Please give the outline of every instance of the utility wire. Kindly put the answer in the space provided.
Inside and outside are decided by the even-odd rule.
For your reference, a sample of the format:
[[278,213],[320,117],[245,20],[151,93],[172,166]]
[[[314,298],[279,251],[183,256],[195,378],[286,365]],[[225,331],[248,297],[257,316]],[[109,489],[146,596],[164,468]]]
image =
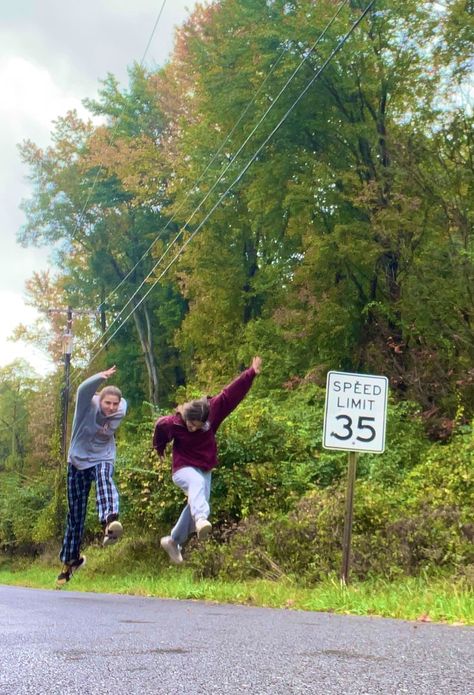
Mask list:
[[240,181],[262,150],[288,117],[310,88],[323,72],[351,35],[370,11],[376,0],[372,0],[365,9],[355,21],[347,32],[340,40],[323,64],[294,101],[287,111],[237,176],[207,214],[205,217],[181,247],[178,252],[158,277],[139,301],[134,309],[129,313],[118,327],[101,347],[93,356],[89,362],[90,365],[96,358],[101,353],[139,306],[147,297],[167,271],[179,257],[183,251],[198,232],[234,186]]
[[142,67],[144,63],[147,54],[153,39],[164,9],[167,0],[163,0],[162,4],[153,28],[151,34],[144,52],[140,62],[140,67]]
[[[97,184],[99,177],[103,170],[103,166],[101,164],[97,170],[97,171],[91,186],[89,189],[86,200],[79,214],[77,222],[76,223],[75,230],[76,232],[83,220],[85,212],[90,201],[93,192]],[[162,4],[150,36],[145,50],[139,65],[142,67],[155,33],[164,8],[167,0],[163,0]],[[113,138],[118,127],[118,121],[112,131],[111,136]]]
[[[177,242],[190,222],[214,190],[220,181],[258,129],[269,113],[275,106],[282,95],[310,56],[329,30],[349,0],[344,0],[322,32],[314,42],[304,57],[300,62],[272,102],[262,115],[257,123],[231,159],[226,165],[212,186],[196,208],[193,211],[184,224],[182,228],[175,237],[169,244],[152,269],[146,276],[111,323],[91,347],[92,352],[111,329],[132,302],[147,281],[153,274],[170,250]],[[148,250],[150,250],[159,238],[158,235]],[[135,311],[142,302],[140,301],[131,312]],[[108,340],[104,346],[108,344]]]
[[191,195],[192,191],[199,185],[236,130],[250,108],[256,100],[271,76],[285,55],[289,50],[290,46],[287,44],[274,63],[252,98],[247,104],[238,119],[221,144],[204,170],[199,177],[189,188],[188,192],[176,211],[156,236],[150,245],[140,258],[124,277],[99,305],[98,309],[105,305],[111,297],[115,294],[151,251],[161,236],[175,219]]
[[[167,1],[168,0],[163,0],[159,12],[140,62],[140,66],[142,68],[153,39]],[[101,165],[97,172],[83,207],[79,215],[76,225],[76,232],[83,218],[86,209],[96,185],[100,174],[104,168]],[[0,433],[7,430],[14,431],[16,425],[25,419],[29,415],[25,415],[8,426],[0,427]],[[112,135],[115,134],[113,130]]]

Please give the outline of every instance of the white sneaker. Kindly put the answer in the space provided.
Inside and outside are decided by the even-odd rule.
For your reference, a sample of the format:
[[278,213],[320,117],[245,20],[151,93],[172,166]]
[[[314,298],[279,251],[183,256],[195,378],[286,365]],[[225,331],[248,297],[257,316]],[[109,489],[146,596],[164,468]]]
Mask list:
[[160,543],[161,546],[168,554],[171,562],[175,564],[182,564],[183,560],[180,547],[174,540],[171,536],[166,536],[161,538]]
[[106,525],[103,541],[102,543],[104,547],[115,543],[120,539],[123,533],[123,528],[121,523],[117,520],[114,520]]
[[211,533],[212,529],[212,524],[206,519],[202,518],[197,520],[195,524],[198,538],[200,540],[204,540],[208,538]]

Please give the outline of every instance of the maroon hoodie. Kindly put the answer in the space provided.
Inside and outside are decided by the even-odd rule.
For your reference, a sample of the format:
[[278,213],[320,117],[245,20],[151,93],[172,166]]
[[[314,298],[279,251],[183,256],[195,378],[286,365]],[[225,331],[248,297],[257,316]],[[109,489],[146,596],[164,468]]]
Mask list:
[[222,421],[230,414],[243,399],[248,392],[256,374],[251,366],[217,395],[209,399],[210,409],[208,419],[209,427],[198,430],[194,432],[189,432],[183,419],[179,413],[159,418],[156,423],[153,438],[153,446],[161,457],[164,453],[167,443],[173,440],[172,473],[183,467],[190,466],[209,471],[218,464],[215,434]]

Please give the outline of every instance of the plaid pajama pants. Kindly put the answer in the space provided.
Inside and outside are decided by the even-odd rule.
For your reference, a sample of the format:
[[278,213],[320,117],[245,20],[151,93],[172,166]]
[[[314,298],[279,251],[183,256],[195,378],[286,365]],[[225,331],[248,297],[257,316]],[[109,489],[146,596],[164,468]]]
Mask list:
[[83,537],[88,498],[92,482],[95,482],[97,510],[100,522],[105,524],[110,514],[119,514],[119,499],[117,490],[112,478],[114,470],[113,462],[101,462],[89,468],[81,470],[68,463],[67,488],[68,508],[67,525],[60,555],[61,562],[67,563],[80,558],[80,545]]

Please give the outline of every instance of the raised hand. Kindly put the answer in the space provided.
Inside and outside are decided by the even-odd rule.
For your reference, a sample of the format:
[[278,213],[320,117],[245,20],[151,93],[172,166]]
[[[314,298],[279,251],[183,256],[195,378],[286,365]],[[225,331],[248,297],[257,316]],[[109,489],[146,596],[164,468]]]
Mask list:
[[251,367],[253,368],[256,374],[259,374],[261,370],[262,359],[258,356],[255,356],[252,361]]
[[101,376],[106,379],[107,379],[114,374],[115,374],[116,370],[116,366],[114,364],[112,367],[108,369],[101,372]]

